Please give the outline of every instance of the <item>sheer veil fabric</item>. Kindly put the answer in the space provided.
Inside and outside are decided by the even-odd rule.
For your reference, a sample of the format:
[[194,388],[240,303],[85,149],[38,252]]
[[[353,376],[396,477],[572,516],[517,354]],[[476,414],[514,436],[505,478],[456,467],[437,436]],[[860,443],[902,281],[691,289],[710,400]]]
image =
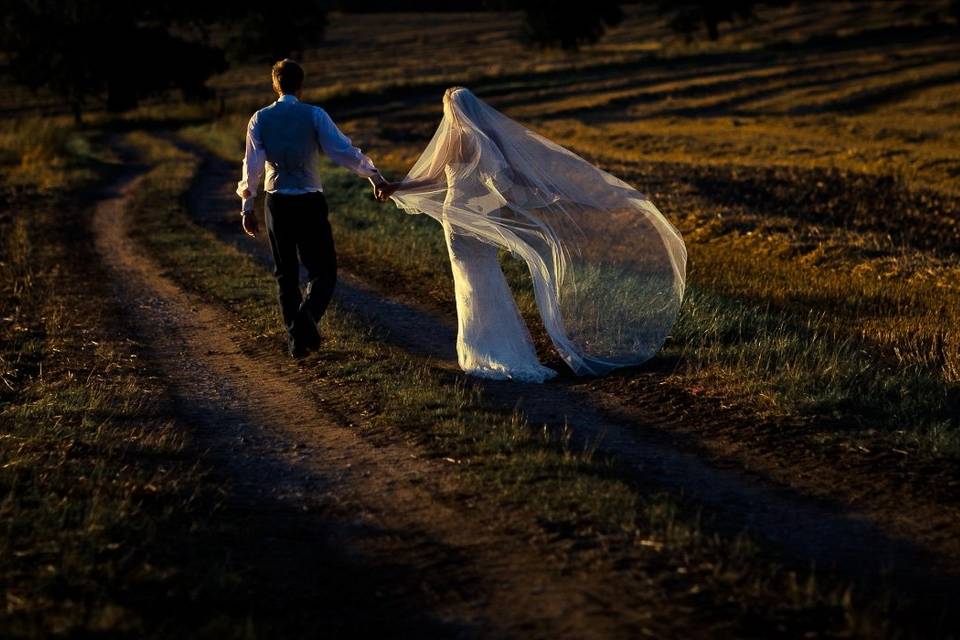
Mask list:
[[554,346],[574,372],[581,375],[599,375],[616,368],[639,364],[654,355],[662,346],[677,317],[685,287],[686,250],[680,234],[642,193],[569,151],[517,123],[480,100],[468,89],[457,87],[445,94],[443,119],[430,142],[392,199],[404,211],[429,215],[457,233],[506,249],[529,266],[537,306]]

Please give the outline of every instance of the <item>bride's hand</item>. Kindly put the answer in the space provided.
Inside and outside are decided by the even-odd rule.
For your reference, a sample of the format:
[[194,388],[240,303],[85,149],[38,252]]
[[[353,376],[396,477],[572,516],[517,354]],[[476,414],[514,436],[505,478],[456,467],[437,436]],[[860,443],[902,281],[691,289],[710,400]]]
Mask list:
[[400,183],[386,182],[375,186],[374,191],[375,198],[380,202],[384,202],[399,189]]

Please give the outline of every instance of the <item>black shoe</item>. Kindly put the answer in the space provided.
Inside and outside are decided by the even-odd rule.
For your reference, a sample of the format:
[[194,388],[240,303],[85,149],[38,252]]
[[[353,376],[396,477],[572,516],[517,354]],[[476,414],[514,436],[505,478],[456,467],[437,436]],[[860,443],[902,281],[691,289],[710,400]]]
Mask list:
[[[318,331],[315,326],[311,324],[305,335],[300,341],[308,351],[316,351],[319,349],[321,342],[321,338]],[[312,328],[312,331],[308,330]]]
[[299,331],[296,335],[292,335],[288,336],[288,346],[290,355],[296,359],[301,359],[309,354],[318,350],[320,346],[321,340],[319,333],[313,325],[310,325],[308,329]]
[[291,342],[289,345],[289,353],[291,357],[298,360],[303,358],[310,354],[310,350],[300,344]]
[[294,322],[290,332],[290,340],[292,344],[300,345],[308,351],[315,351],[319,348],[321,340],[316,323],[306,312],[301,312],[297,317]]

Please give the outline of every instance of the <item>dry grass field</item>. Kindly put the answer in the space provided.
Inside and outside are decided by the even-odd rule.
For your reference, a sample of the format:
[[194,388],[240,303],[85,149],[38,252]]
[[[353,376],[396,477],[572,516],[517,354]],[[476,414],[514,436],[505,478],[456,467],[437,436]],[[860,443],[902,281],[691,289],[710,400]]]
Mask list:
[[[731,29],[717,44],[691,46],[669,33],[655,13],[638,12],[599,45],[575,55],[534,53],[512,44],[510,17],[414,16],[395,19],[381,37],[375,19],[348,17],[333,21],[328,45],[307,59],[315,72],[311,97],[330,106],[364,147],[400,174],[422,148],[439,118],[439,95],[448,84],[467,84],[493,105],[639,187],[679,226],[690,248],[692,290],[686,313],[668,353],[679,356],[682,385],[754,403],[753,410],[785,414],[861,416],[855,427],[883,426],[906,431],[931,451],[956,450],[957,385],[960,377],[956,251],[960,248],[960,108],[958,45],[953,27],[927,23],[928,5],[832,3],[827,13],[822,6],[762,12],[758,24]],[[256,95],[255,73],[245,69],[219,79],[229,96],[240,89]],[[359,109],[337,108],[338,99],[349,105],[352,94],[371,94]],[[259,78],[260,96],[267,100],[267,82]],[[412,264],[390,265],[406,272]],[[330,57],[343,62],[331,70]]]
[[[3,337],[0,379],[0,635],[272,637],[306,632],[346,636],[421,634],[446,637],[958,637],[953,590],[960,572],[960,33],[943,2],[822,2],[758,9],[757,20],[724,28],[718,41],[684,40],[653,9],[630,5],[624,23],[577,53],[533,50],[516,42],[519,14],[332,14],[324,44],[305,53],[306,100],[322,105],[391,178],[401,178],[436,130],[445,88],[462,84],[507,114],[637,187],[681,230],[689,252],[687,296],[673,335],[652,362],[598,379],[578,379],[566,370],[540,326],[524,267],[505,254],[502,262],[544,361],[562,374],[543,388],[478,383],[460,375],[453,363],[453,290],[442,232],[434,221],[373,202],[365,182],[329,165],[323,171],[343,276],[335,307],[324,320],[325,354],[294,367],[279,359],[281,337],[264,247],[239,237],[235,187],[248,115],[272,100],[267,66],[235,67],[210,81],[217,99],[199,105],[156,99],[121,117],[93,110],[79,128],[52,98],[5,86],[0,97],[0,170],[7,207],[0,211]],[[94,204],[110,197],[125,209],[127,272],[112,264]],[[261,383],[282,395],[302,388],[307,408],[276,415],[250,399]],[[204,314],[228,319],[210,343],[194,337]],[[154,606],[160,597],[186,613],[164,622]],[[147,292],[130,297],[130,278]]]
[[[391,18],[391,28],[382,34],[375,18],[342,17],[332,22],[328,45],[306,57],[314,81],[308,97],[326,105],[382,164],[401,174],[424,146],[438,120],[443,88],[465,83],[498,108],[639,187],[679,226],[689,247],[691,292],[674,339],[664,352],[670,386],[723,406],[745,405],[747,415],[811,421],[849,438],[886,439],[884,447],[952,458],[958,450],[960,355],[957,249],[960,245],[959,63],[955,25],[930,21],[939,4],[833,3],[760,12],[758,23],[731,28],[718,42],[690,44],[671,34],[657,14],[639,10],[602,42],[577,54],[531,52],[510,41],[515,24],[509,16],[414,15]],[[421,252],[406,245],[434,233],[430,226],[376,225],[344,203],[340,214],[344,247],[374,276],[407,282],[411,295],[431,298],[450,309],[451,294],[439,240]],[[218,79],[229,106],[242,112],[203,132],[229,159],[238,156],[237,131],[251,106],[269,99],[267,81],[246,68]],[[630,374],[600,387],[630,386]]]

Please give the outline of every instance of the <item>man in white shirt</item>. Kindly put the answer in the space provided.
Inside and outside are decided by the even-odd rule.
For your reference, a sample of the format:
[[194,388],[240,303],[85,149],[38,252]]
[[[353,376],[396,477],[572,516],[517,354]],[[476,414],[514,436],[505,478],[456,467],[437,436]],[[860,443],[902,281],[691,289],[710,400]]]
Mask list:
[[[242,178],[238,184],[237,194],[242,198],[242,226],[252,238],[260,231],[254,212],[255,196],[263,175],[265,192],[264,216],[274,259],[279,301],[288,336],[289,352],[294,357],[301,357],[318,348],[320,340],[317,325],[331,299],[336,281],[336,256],[318,165],[319,153],[323,152],[336,163],[371,181],[377,199],[384,199],[383,188],[388,185],[371,160],[352,144],[323,109],[300,102],[304,75],[302,68],[295,61],[284,59],[272,67],[273,86],[279,97],[276,102],[256,112],[249,121]],[[307,271],[309,284],[303,297],[299,286],[299,268],[301,261]]]

